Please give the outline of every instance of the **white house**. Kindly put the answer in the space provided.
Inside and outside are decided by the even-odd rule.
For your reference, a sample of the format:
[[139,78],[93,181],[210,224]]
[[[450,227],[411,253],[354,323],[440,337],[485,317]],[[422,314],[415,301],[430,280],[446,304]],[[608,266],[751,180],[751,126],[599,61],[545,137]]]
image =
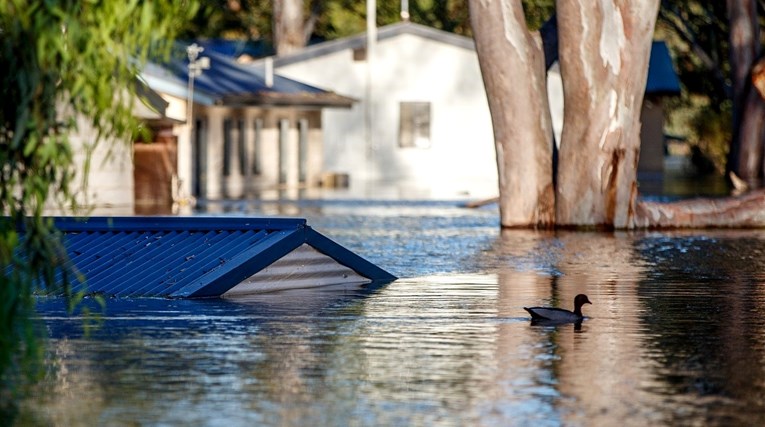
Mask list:
[[[274,68],[281,75],[350,96],[360,101],[348,110],[325,110],[323,114],[324,138],[324,167],[326,171],[349,175],[352,192],[364,197],[443,198],[488,197],[497,194],[497,170],[491,122],[482,79],[472,39],[417,24],[403,22],[379,28],[373,58],[367,63],[365,34],[316,44],[291,55],[273,57]],[[266,59],[251,64],[257,68],[264,68]]]
[[[394,196],[419,198],[488,197],[497,195],[496,159],[491,120],[473,39],[408,22],[402,22],[378,28],[373,58],[367,62],[365,34],[312,45],[299,52],[272,58],[274,67],[282,75],[349,95],[360,101],[349,111],[328,110],[324,112],[324,170],[350,174],[350,183],[362,196],[377,197],[381,188],[388,189]],[[645,142],[640,164],[642,170],[660,172],[663,158],[663,127],[664,113],[661,107],[661,95],[679,93],[679,86],[666,46],[658,41],[654,46],[643,113],[643,138]],[[563,107],[559,73],[554,68],[550,73],[550,99],[554,125],[559,138]],[[252,66],[263,68],[266,60],[255,61]]]
[[[93,127],[90,120],[82,116],[77,116],[77,128],[69,137],[73,155],[75,175],[70,189],[75,197],[76,211],[72,211],[70,206],[60,206],[52,199],[48,205],[45,214],[54,215],[88,214],[93,215],[131,215],[135,212],[133,144],[129,139],[119,140],[112,138],[96,139],[97,132]],[[133,114],[140,122],[149,123],[165,120],[164,111],[168,104],[157,94],[141,84],[137,84],[136,89],[140,99],[136,98],[133,103]],[[68,109],[61,108],[61,115],[67,114]]]
[[[174,200],[194,198],[205,200],[231,198],[260,197],[266,192],[297,194],[299,189],[319,186],[324,171],[322,167],[323,143],[321,118],[323,108],[349,108],[355,100],[273,74],[268,74],[242,66],[223,56],[211,52],[206,54],[212,66],[196,79],[193,103],[193,118],[188,121],[188,61],[178,54],[165,64],[149,63],[142,72],[137,87],[144,102],[136,100],[133,113],[150,131],[151,141],[102,141],[95,145],[95,132],[84,117],[78,120],[78,130],[71,137],[77,173],[74,191],[80,208],[84,213],[118,215],[170,213]],[[52,214],[69,213],[52,204],[48,212]]]

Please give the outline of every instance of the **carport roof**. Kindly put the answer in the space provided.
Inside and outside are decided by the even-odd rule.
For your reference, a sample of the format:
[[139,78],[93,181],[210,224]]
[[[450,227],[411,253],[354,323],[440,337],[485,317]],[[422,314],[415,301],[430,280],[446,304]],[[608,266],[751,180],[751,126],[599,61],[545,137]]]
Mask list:
[[[344,96],[275,74],[273,76],[273,83],[270,87],[266,81],[266,71],[261,68],[242,65],[224,55],[206,49],[200,56],[208,57],[210,61],[210,68],[205,70],[194,79],[194,102],[211,105],[254,106],[286,106],[335,107],[350,108],[356,99]],[[185,52],[185,47],[178,45],[170,59],[162,63],[148,63],[141,74],[142,78],[155,90],[183,98],[187,98],[188,72],[188,58]]]

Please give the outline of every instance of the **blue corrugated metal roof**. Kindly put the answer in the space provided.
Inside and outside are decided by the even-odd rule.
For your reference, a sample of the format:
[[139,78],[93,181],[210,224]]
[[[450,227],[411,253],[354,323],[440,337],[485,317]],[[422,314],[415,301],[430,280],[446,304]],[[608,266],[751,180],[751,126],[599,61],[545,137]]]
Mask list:
[[56,227],[64,233],[65,245],[71,261],[79,273],[84,275],[86,283],[75,280],[72,290],[118,297],[173,297],[177,298],[218,297],[241,282],[302,245],[307,244],[375,283],[383,283],[395,280],[394,276],[351,252],[307,226],[305,219],[271,218],[174,217],[101,217],[88,219],[60,218],[55,219]]
[[248,55],[253,58],[258,58],[273,54],[273,48],[264,39],[248,40],[237,40],[218,38],[206,38],[193,40],[199,45],[205,48],[205,52],[213,51],[223,55],[229,58],[237,58],[243,55]]
[[[273,85],[267,86],[265,69],[248,66],[244,66],[225,56],[212,50],[206,50],[200,55],[209,58],[211,66],[194,79],[196,101],[224,105],[305,105],[350,107],[356,100],[275,74],[273,76]],[[188,57],[185,51],[185,46],[178,45],[170,59],[160,64],[156,63],[148,63],[142,72],[143,78],[151,85],[162,81],[175,84],[181,88],[185,88],[188,81]]]

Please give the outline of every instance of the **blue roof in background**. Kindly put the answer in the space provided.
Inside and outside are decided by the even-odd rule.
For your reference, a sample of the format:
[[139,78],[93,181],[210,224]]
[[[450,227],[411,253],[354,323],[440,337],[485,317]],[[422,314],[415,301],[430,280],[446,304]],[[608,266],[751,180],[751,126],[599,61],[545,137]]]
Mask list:
[[[187,217],[107,217],[80,219],[67,217],[55,219],[56,227],[64,233],[66,250],[73,265],[86,279],[87,284],[74,279],[72,290],[118,297],[172,297],[177,298],[218,297],[238,284],[306,243],[318,251],[376,283],[391,282],[395,277],[308,227],[304,219],[274,218]],[[62,294],[63,288],[51,293]]]
[[271,46],[266,44],[263,40],[238,40],[213,38],[211,39],[199,39],[195,41],[196,43],[204,48],[206,53],[212,51],[230,58],[237,58],[243,55],[247,55],[253,58],[259,58],[274,54]]
[[673,61],[665,41],[654,41],[652,47],[649,64],[648,74],[646,86],[646,93],[652,93],[679,94],[681,90],[679,80],[674,68]]
[[[223,54],[206,49],[200,56],[209,58],[211,66],[194,79],[195,100],[199,102],[220,105],[286,105],[351,107],[353,99],[275,74],[271,87],[266,84],[265,70],[260,67],[244,66]],[[147,81],[155,79],[173,83],[183,92],[188,82],[188,59],[184,45],[177,44],[169,60],[161,64],[151,63],[147,65],[142,74]],[[182,92],[175,95],[186,97]]]

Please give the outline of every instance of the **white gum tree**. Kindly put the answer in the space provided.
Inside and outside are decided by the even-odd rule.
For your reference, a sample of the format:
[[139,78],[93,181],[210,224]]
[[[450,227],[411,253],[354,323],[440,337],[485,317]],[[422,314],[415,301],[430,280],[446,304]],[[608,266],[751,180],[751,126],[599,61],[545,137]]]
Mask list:
[[637,166],[640,148],[640,115],[659,0],[558,0],[556,6],[559,62],[563,82],[565,111],[557,171],[553,167],[553,144],[550,113],[546,93],[546,72],[542,39],[538,32],[527,30],[521,0],[470,0],[471,23],[492,117],[499,175],[501,225],[505,228],[552,227],[618,228],[657,227],[765,226],[765,193],[760,191],[724,200],[698,200],[665,204],[640,201],[637,196]]

